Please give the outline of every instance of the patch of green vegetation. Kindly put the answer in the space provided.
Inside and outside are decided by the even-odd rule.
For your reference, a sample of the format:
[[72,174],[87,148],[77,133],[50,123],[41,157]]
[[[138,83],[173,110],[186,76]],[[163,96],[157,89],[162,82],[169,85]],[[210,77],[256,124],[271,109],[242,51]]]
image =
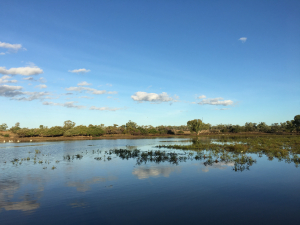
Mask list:
[[40,154],[42,152],[40,150],[36,149],[35,152],[36,154]]
[[[292,135],[284,136],[272,135],[274,136],[269,136],[243,137],[239,136],[227,137],[220,136],[219,139],[213,140],[209,142],[202,142],[201,140],[195,139],[193,140],[191,145],[160,145],[156,147],[160,148],[179,149],[183,150],[187,150],[204,151],[204,150],[211,151],[216,154],[220,154],[231,153],[238,154],[253,153],[257,154],[261,157],[263,155],[267,155],[270,161],[275,157],[281,161],[283,160],[289,163],[293,161],[298,168],[299,163],[300,145],[300,137]],[[214,143],[215,140],[218,143]]]

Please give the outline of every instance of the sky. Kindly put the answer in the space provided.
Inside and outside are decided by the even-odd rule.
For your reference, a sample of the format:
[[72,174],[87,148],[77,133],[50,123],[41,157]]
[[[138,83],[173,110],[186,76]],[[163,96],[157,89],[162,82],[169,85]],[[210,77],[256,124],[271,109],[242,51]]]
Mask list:
[[21,127],[62,126],[65,120],[72,120],[78,125],[103,124],[107,126],[115,124],[122,125],[131,120],[140,125],[186,125],[187,120],[200,119],[213,125],[222,124],[236,124],[243,125],[247,122],[264,122],[268,124],[284,122],[290,120],[300,113],[300,0],[269,0],[233,1],[229,0],[199,1],[133,1],[99,1],[57,0],[47,1],[11,1],[0,1],[0,124],[5,123],[10,127],[20,121]]

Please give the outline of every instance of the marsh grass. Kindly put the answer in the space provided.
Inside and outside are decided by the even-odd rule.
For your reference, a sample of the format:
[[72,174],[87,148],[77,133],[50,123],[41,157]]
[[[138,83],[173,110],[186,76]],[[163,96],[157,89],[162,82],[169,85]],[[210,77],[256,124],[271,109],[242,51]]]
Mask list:
[[[187,150],[192,150],[200,152],[203,151],[210,151],[215,154],[226,155],[226,153],[232,153],[238,155],[249,153],[257,154],[260,158],[265,154],[271,162],[275,157],[280,161],[284,161],[288,163],[294,162],[296,167],[300,166],[299,165],[300,143],[300,136],[279,136],[271,135],[273,136],[251,137],[243,137],[239,136],[227,137],[222,137],[218,139],[213,139],[209,142],[202,142],[201,140],[193,139],[191,145],[160,145],[155,147],[162,148],[174,149]],[[234,160],[235,161],[239,161],[236,155]],[[249,160],[248,164],[252,164]]]
[[[141,151],[133,146],[128,146],[124,149],[114,149],[103,151],[98,150],[84,151],[80,154],[76,154],[72,155],[68,154],[62,157],[66,161],[73,162],[74,159],[81,159],[86,156],[93,155],[95,160],[105,162],[113,160],[117,158],[124,160],[132,159],[136,160],[136,165],[140,165],[148,163],[168,163],[176,165],[180,163],[193,160],[198,161],[205,166],[214,166],[228,164],[232,167],[233,171],[242,171],[249,170],[257,161],[252,158],[254,153],[259,157],[265,156],[271,161],[275,159],[288,163],[294,163],[297,168],[300,163],[299,149],[300,143],[300,137],[296,136],[278,136],[274,136],[252,137],[244,137],[240,136],[234,137],[226,137],[207,139],[202,138],[190,140],[191,144],[185,145],[164,145],[156,146],[158,150]],[[34,164],[51,164],[53,159],[45,159],[41,160],[39,157],[41,152],[36,149],[32,162],[30,157],[20,159],[15,158],[11,161],[14,166],[22,165],[22,161],[26,165],[31,162]],[[159,150],[162,148],[184,150],[181,151]],[[51,155],[45,154],[43,158]],[[61,161],[57,160],[53,162],[59,163]],[[54,165],[52,168],[57,169]]]

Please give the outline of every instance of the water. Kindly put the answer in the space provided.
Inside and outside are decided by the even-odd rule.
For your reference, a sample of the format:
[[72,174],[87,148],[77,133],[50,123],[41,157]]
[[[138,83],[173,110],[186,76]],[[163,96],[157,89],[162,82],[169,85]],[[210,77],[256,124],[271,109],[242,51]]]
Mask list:
[[[137,163],[143,152],[159,150],[154,146],[165,144],[173,144],[177,142],[181,144],[191,144],[187,142],[179,142],[186,139],[157,138],[153,139],[90,140],[82,141],[29,143],[8,143],[0,145],[0,224],[143,224],[298,224],[300,208],[300,168],[296,168],[293,163],[278,162],[278,160],[269,161],[267,156],[259,157],[253,154],[250,156],[257,161],[247,169],[234,172],[234,162],[222,162],[207,164],[205,159],[195,160],[196,153],[188,151],[161,149],[168,158],[155,162],[147,159],[141,163]],[[124,159],[113,151],[110,155],[108,150],[121,148],[129,150],[140,149],[139,157]],[[82,158],[71,158],[77,154],[81,154]],[[71,156],[70,160],[64,158],[67,154]],[[35,154],[36,149],[40,150],[41,154]],[[175,152],[177,159],[172,158]],[[19,160],[12,163],[15,158]]]

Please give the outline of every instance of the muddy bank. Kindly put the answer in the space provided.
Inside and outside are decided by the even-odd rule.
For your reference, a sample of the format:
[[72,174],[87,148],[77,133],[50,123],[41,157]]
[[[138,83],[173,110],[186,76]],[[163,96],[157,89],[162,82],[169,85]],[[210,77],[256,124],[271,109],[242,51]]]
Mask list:
[[162,137],[166,138],[171,137],[186,137],[191,135],[182,135],[178,136],[174,135],[156,135],[158,136],[153,135],[149,135],[145,136],[139,135],[118,134],[117,134],[115,135],[105,135],[98,137],[81,136],[69,137],[60,136],[58,137],[27,137],[21,138],[16,136],[12,137],[0,137],[0,142],[7,142],[11,141],[15,143],[16,142],[35,142],[56,141],[66,141],[85,140],[89,140],[110,139],[136,139],[153,138],[157,138]]
[[[111,135],[105,135],[98,137],[81,136],[67,137],[62,136],[56,137],[27,137],[21,138],[16,135],[10,135],[10,137],[6,137],[0,136],[0,143],[4,143],[11,141],[15,143],[19,141],[20,142],[34,142],[57,141],[67,141],[84,140],[88,140],[111,139],[135,139],[158,138],[193,138],[197,137],[197,135],[193,134],[175,135],[168,134],[164,135],[141,135],[119,134],[113,134]],[[217,137],[226,135],[227,136],[259,136],[282,135],[297,135],[296,133],[290,134],[292,133],[281,133],[277,134],[263,133],[250,132],[246,133],[247,132],[243,132],[241,133],[221,133],[217,134],[213,133],[199,133],[198,137],[208,136],[213,137],[211,136],[215,136]]]

